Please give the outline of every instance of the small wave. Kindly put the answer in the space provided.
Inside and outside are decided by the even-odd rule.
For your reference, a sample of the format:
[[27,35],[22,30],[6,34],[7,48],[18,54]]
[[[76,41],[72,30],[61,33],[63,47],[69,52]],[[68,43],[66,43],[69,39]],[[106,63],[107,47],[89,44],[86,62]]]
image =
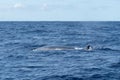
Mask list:
[[96,73],[89,76],[86,80],[119,80],[119,73],[109,72],[105,72],[107,73]]
[[33,30],[24,32],[22,33],[46,33],[50,31],[44,30]]
[[91,79],[95,78],[95,79],[99,78],[99,79],[103,77],[103,75],[101,74],[94,74],[90,77]]
[[1,44],[8,46],[15,45],[16,44],[20,44],[22,42],[19,40],[9,40],[4,42]]
[[85,71],[91,71],[89,72],[96,71],[101,71],[101,69],[99,68],[86,68]]
[[47,76],[42,78],[42,80],[84,80],[84,79],[79,77],[75,77],[71,75],[60,75],[62,76],[56,75],[52,75],[54,76]]
[[99,48],[99,50],[113,50],[110,48]]
[[9,55],[6,57],[5,58],[12,60],[23,60],[29,58],[27,56],[23,55]]
[[120,68],[120,62],[115,63],[111,64],[110,68]]
[[24,48],[35,49],[38,47],[43,47],[47,45],[45,44],[37,45],[33,45],[28,44],[24,45]]
[[15,80],[15,78],[9,77],[8,78],[4,78],[4,80]]
[[100,50],[109,51],[120,51],[120,50],[109,48],[101,47],[103,48],[96,48],[96,50]]
[[24,66],[27,68],[43,68],[43,66]]
[[45,66],[35,65],[37,66],[33,65],[29,65],[27,66],[11,66],[11,68],[27,68],[31,69],[36,68],[45,68],[49,66]]

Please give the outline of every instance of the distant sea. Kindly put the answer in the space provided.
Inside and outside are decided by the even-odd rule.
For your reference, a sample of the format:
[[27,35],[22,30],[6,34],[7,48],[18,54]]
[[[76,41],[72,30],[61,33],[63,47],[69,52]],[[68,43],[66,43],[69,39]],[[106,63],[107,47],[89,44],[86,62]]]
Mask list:
[[[120,80],[120,22],[89,22],[66,22],[63,21],[59,22],[47,22],[41,21],[43,22],[0,22],[0,80]],[[60,50],[40,51],[34,52],[33,50],[40,47],[49,46],[75,46],[84,48],[86,45],[90,45],[94,48],[93,49],[92,51],[79,50]]]

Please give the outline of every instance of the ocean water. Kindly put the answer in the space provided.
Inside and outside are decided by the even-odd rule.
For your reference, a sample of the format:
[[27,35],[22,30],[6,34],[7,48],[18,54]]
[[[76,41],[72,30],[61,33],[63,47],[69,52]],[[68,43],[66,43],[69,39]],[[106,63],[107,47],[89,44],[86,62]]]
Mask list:
[[[120,22],[0,22],[0,80],[120,80]],[[84,48],[84,47],[89,44],[93,47],[93,50],[89,51],[81,50],[59,50],[33,51],[34,49],[46,46],[60,46],[79,47]]]

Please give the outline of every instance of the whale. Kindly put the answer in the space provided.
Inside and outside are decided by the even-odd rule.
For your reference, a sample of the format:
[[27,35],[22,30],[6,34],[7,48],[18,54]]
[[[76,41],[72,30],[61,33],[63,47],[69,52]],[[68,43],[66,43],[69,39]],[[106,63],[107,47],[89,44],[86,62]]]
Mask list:
[[84,48],[76,47],[62,46],[45,46],[47,47],[42,47],[34,49],[33,51],[42,51],[45,50],[43,51],[54,50],[82,50]]
[[89,45],[84,48],[80,47],[76,47],[75,45],[75,47],[71,46],[48,46],[40,47],[32,50],[35,51],[49,51],[58,50],[56,51],[65,50],[83,50],[90,51],[94,49]]

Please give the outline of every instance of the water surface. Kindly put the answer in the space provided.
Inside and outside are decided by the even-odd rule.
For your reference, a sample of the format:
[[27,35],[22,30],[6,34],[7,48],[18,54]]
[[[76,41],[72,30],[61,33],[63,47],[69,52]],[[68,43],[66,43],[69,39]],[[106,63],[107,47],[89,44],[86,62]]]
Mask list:
[[[120,78],[120,22],[0,22],[0,80],[119,80]],[[38,52],[32,51],[35,49],[40,47],[49,46],[75,46],[84,48],[88,44],[92,45],[94,49],[94,50],[90,51],[78,50],[60,50],[40,51],[36,51]]]

